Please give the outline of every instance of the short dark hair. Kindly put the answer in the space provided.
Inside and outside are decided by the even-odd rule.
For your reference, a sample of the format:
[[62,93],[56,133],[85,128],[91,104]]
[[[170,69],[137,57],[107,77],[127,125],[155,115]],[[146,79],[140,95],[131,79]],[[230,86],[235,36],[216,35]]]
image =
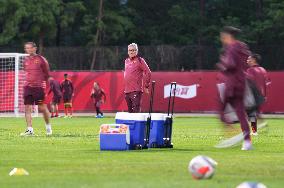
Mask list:
[[67,77],[69,75],[66,73],[65,72],[64,77]]
[[239,29],[235,27],[231,26],[227,26],[223,27],[223,28],[221,32],[229,34],[233,36],[234,37],[238,37],[239,33],[240,35],[242,31]]
[[252,54],[251,57],[251,58],[255,59],[256,63],[259,64],[261,63],[261,59],[262,59],[260,55],[255,53],[256,54]]
[[34,42],[28,41],[30,42],[27,42],[23,45],[32,45],[32,47],[37,47],[36,43]]

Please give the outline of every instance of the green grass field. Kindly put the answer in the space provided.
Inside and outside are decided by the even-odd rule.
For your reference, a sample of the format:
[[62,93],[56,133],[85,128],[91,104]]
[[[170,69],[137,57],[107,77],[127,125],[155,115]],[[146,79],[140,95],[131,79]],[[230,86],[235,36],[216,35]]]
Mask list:
[[[97,119],[90,117],[82,117],[70,119],[52,119],[54,135],[46,138],[44,124],[42,118],[37,118],[33,121],[35,132],[38,136],[32,137],[20,137],[19,135],[25,128],[24,118],[0,118],[0,188],[19,187],[63,187],[74,188],[101,187],[181,187],[204,188],[232,188],[244,181],[261,181],[270,188],[284,187],[284,119],[268,119],[268,127],[259,131],[260,135],[253,138],[254,151],[241,151],[240,146],[226,149],[217,149],[213,147],[221,138],[224,132],[218,120],[214,118],[175,118],[174,123],[174,149],[154,149],[139,151],[115,152],[101,152],[99,148],[98,131],[101,123],[114,123],[114,118]],[[209,156],[216,160],[218,164],[215,176],[210,180],[193,180],[187,169],[189,161],[195,156],[200,154]],[[7,174],[15,167],[23,167],[31,174],[28,176],[11,176]]]

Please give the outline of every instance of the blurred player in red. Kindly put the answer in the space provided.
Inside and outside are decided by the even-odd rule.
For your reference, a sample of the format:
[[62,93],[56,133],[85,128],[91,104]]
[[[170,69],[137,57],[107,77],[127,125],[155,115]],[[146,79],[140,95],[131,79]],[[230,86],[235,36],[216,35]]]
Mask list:
[[140,108],[143,90],[144,91],[148,94],[149,92],[149,88],[151,77],[151,72],[147,64],[144,59],[138,56],[138,48],[137,44],[133,43],[129,45],[128,46],[128,53],[129,57],[125,60],[125,70],[124,74],[125,88],[125,97],[127,104],[128,108],[128,112],[133,113],[135,113],[140,112]]
[[[247,70],[247,77],[256,87],[258,93],[264,98],[266,97],[266,92],[268,83],[269,83],[268,79],[267,72],[264,68],[259,65],[261,61],[261,56],[258,54],[254,54],[248,57],[247,63],[249,67]],[[252,135],[258,135],[257,130],[257,119],[259,112],[259,108],[261,104],[259,104],[256,110],[249,113],[249,118],[251,123],[252,131]]]
[[72,81],[68,78],[68,74],[64,74],[64,79],[61,83],[61,85],[60,85],[63,96],[64,107],[65,111],[65,116],[64,118],[70,117],[71,119],[73,110],[72,107],[72,98],[74,95],[74,89]]
[[246,79],[245,72],[247,68],[247,60],[250,54],[250,52],[246,44],[237,40],[236,36],[240,33],[239,29],[232,27],[228,26],[223,28],[220,35],[220,39],[224,48],[224,52],[221,57],[220,61],[217,65],[222,72],[224,76],[225,88],[224,98],[224,102],[221,108],[221,120],[228,124],[232,123],[225,119],[224,112],[227,104],[229,104],[234,108],[240,123],[242,131],[243,131],[244,139],[242,150],[248,150],[252,149],[252,146],[250,134],[250,128],[248,122],[244,104],[245,85]]
[[52,131],[49,119],[50,114],[45,103],[44,104],[45,97],[45,93],[46,83],[49,78],[49,65],[47,61],[43,56],[36,54],[37,48],[35,42],[27,42],[24,46],[25,53],[29,55],[25,59],[23,64],[26,77],[24,88],[24,95],[25,113],[25,117],[27,125],[27,130],[23,133],[21,133],[22,136],[26,136],[33,135],[34,133],[32,125],[32,109],[33,105],[38,105],[39,109],[43,114],[43,117],[45,121],[46,127],[46,134],[51,136]]
[[99,85],[97,82],[94,82],[93,88],[91,92],[91,97],[93,100],[94,105],[96,110],[97,116],[96,114],[96,118],[103,118],[103,112],[101,110],[101,106],[106,100],[106,96],[104,91]]
[[53,95],[53,96],[51,104],[51,118],[58,117],[59,117],[58,112],[58,106],[60,103],[61,97],[62,99],[62,94],[60,84],[57,80],[53,80],[55,79],[51,77],[49,80],[50,88],[49,93],[48,91],[48,96],[52,91]]

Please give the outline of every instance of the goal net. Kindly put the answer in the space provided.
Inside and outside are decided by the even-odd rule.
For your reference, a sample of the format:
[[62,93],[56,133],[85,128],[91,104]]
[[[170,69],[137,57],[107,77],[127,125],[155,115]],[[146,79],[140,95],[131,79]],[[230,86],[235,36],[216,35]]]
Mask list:
[[[23,64],[24,58],[28,55],[17,53],[0,53],[0,116],[19,116],[24,113],[23,89],[25,79],[25,74],[23,68]],[[37,107],[34,107],[35,111],[37,114]]]

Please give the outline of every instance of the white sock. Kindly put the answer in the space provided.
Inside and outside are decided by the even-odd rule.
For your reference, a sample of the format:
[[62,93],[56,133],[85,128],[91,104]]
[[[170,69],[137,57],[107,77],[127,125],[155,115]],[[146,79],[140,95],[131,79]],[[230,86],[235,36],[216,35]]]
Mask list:
[[31,132],[33,132],[33,128],[32,127],[28,127],[28,130]]
[[47,130],[51,130],[51,125],[50,124],[46,124],[46,128]]

